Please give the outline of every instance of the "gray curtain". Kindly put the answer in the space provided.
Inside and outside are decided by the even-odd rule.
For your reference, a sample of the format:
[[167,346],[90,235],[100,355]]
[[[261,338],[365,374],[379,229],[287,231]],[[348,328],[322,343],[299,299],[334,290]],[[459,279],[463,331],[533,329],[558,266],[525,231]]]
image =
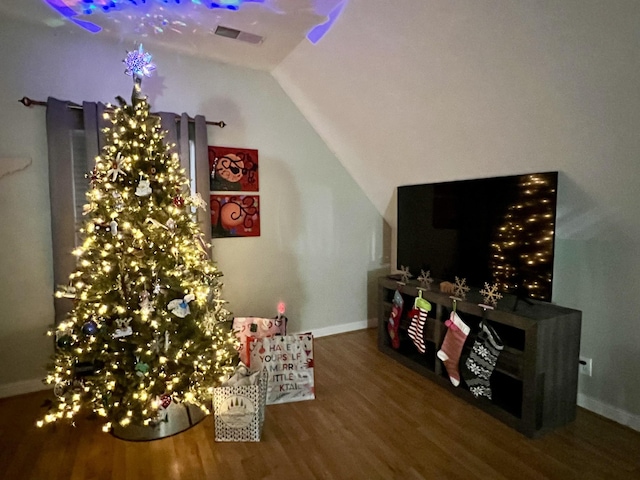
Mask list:
[[209,195],[210,176],[208,154],[207,126],[205,117],[200,115],[191,120],[186,113],[178,116],[173,113],[161,112],[159,113],[163,130],[167,131],[165,138],[166,144],[175,144],[175,151],[179,154],[181,165],[190,176],[194,191],[200,193],[206,204],[205,210],[198,209],[197,218],[206,242],[211,242],[211,217]]
[[[81,108],[68,102],[49,97],[47,101],[46,121],[49,163],[49,177],[51,212],[54,287],[67,284],[69,275],[75,268],[75,258],[71,253],[78,242],[77,227],[82,219],[82,207],[86,202],[85,196],[89,182],[86,176],[93,168],[96,156],[100,154],[105,142],[103,130],[108,124],[103,117],[105,105],[101,103],[84,102]],[[208,147],[206,121],[202,115],[190,121],[187,114],[161,113],[162,128],[167,131],[165,142],[176,146],[183,168],[194,181],[195,191],[201,194],[207,205],[205,211],[198,209],[198,220],[207,242],[211,240],[209,189]],[[71,300],[57,297],[54,301],[56,325],[63,320],[72,305]]]
[[[75,269],[75,258],[71,253],[77,243],[76,226],[80,222],[88,184],[86,174],[94,167],[94,160],[104,144],[104,137],[102,130],[106,125],[102,115],[105,107],[103,104],[85,102],[81,108],[64,101],[49,97],[47,101],[46,121],[48,150],[53,261],[54,289],[59,285],[67,285],[69,274]],[[54,301],[56,324],[60,322],[71,307],[71,300],[57,297]]]

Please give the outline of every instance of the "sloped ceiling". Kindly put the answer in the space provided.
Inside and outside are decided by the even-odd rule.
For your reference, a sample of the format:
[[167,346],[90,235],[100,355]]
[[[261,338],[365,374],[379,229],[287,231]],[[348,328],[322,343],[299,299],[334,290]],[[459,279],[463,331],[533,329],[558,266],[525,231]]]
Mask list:
[[[248,0],[236,11],[220,8],[207,8],[204,0],[138,0],[134,2],[116,1],[118,7],[106,12],[97,7],[92,14],[82,13],[83,0],[1,0],[0,13],[36,23],[44,24],[58,31],[75,35],[81,38],[91,34],[118,39],[128,47],[141,42],[147,47],[158,46],[186,54],[251,68],[269,71],[279,64],[306,36],[313,28],[326,22],[334,8],[348,0]],[[260,44],[254,44],[214,35],[218,25],[264,38]],[[109,4],[109,0],[94,0],[93,4],[98,6]]]

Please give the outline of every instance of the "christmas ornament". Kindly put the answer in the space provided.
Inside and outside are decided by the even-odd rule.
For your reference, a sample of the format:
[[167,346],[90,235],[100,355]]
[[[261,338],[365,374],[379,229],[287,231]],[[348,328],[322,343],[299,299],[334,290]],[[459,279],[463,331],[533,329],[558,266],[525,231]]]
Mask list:
[[93,203],[89,203],[91,204],[84,204],[83,207],[82,215],[84,216],[89,214],[95,211],[97,205]]
[[89,336],[93,336],[97,333],[98,329],[97,323],[93,320],[89,320],[89,321],[85,323],[82,327],[82,331],[85,335]]
[[148,317],[151,313],[155,311],[155,307],[153,305],[152,301],[151,301],[149,292],[143,291],[140,296],[141,300],[140,305],[140,312],[143,317]]
[[113,236],[116,236],[118,232],[118,223],[114,220],[112,220],[109,225],[110,227],[111,232]]
[[167,394],[163,394],[160,398],[160,403],[159,407],[163,409],[167,409],[170,405],[172,401],[172,400],[171,396]]
[[149,371],[149,365],[146,363],[138,361],[135,366],[136,375],[142,377]]
[[206,208],[207,204],[199,192],[194,195],[189,196],[188,199],[189,203],[191,203],[194,207],[199,208],[204,210]]
[[116,159],[112,162],[111,167],[107,172],[107,176],[110,176],[112,182],[115,182],[117,178],[120,174],[124,176],[126,175],[124,171],[121,168],[123,160],[121,156],[120,152],[117,153]]
[[115,320],[117,327],[113,336],[115,338],[121,338],[129,336],[133,334],[132,328],[130,325],[132,318],[119,318]]
[[162,335],[158,332],[153,333],[153,338],[150,344],[150,349],[153,353],[158,354],[160,353],[161,349],[161,343]]
[[178,196],[174,197],[173,202],[176,207],[183,207],[185,202],[184,198],[180,195],[176,195]]
[[120,193],[120,192],[115,191],[111,194],[114,200],[114,208],[117,212],[121,212],[124,208],[124,202]]
[[142,197],[149,196],[152,192],[152,190],[150,186],[150,182],[148,179],[144,179],[144,180],[141,178],[136,189],[135,194],[137,196]]
[[174,299],[168,303],[167,308],[175,315],[180,318],[186,317],[190,312],[189,308],[188,303],[195,299],[195,295],[191,294],[186,294],[183,299]]
[[66,286],[60,286],[57,291],[55,295],[59,298],[63,298],[74,299],[76,298],[76,289],[73,285],[70,285]]
[[61,349],[66,350],[71,346],[72,340],[71,336],[67,335],[63,335],[58,338],[56,343]]
[[90,181],[90,186],[93,187],[97,183],[100,178],[98,171],[95,166],[90,173],[89,177]]
[[56,383],[53,390],[55,396],[61,398],[64,396],[66,389],[66,385],[62,383]]

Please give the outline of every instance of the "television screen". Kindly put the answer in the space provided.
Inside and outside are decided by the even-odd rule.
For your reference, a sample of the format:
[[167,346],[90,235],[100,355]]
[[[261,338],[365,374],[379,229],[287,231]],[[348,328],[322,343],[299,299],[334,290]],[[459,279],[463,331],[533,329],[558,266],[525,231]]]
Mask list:
[[482,288],[485,282],[498,285],[500,292],[516,294],[520,297],[551,301],[558,172],[539,173],[398,187],[397,267],[407,267],[414,277],[429,270],[433,279],[453,282],[456,277],[465,278],[468,286]]

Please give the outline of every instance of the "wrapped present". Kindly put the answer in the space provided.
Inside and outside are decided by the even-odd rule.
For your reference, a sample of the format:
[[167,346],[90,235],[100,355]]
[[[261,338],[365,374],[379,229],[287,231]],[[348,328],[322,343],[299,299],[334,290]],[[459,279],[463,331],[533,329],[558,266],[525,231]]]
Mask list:
[[314,370],[313,337],[310,333],[288,335],[262,338],[250,343],[251,371],[268,370],[268,389],[266,402],[268,405],[315,399]]
[[241,362],[248,366],[250,365],[249,344],[256,339],[282,335],[286,335],[287,319],[284,315],[279,314],[273,318],[251,317],[235,317],[233,320],[233,329],[239,341],[239,354]]
[[215,442],[260,442],[264,421],[268,377],[266,369],[251,373],[247,367],[241,363],[232,377],[221,386],[214,389],[214,402]]

